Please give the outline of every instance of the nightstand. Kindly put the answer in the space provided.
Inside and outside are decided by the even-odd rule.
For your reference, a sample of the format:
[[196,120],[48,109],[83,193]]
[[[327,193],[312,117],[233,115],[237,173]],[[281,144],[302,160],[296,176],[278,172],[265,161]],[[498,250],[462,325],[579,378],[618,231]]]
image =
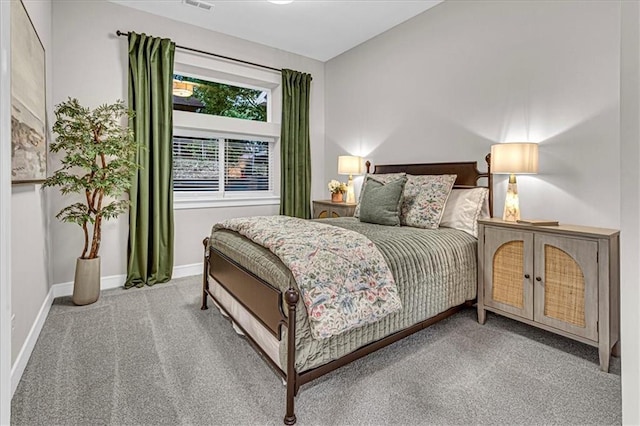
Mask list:
[[620,323],[619,298],[619,230],[570,225],[548,226],[538,226],[508,222],[494,218],[478,220],[478,321],[483,324],[486,318],[486,310],[562,335],[599,348],[600,367],[602,371],[608,371],[611,352],[617,355]]
[[353,216],[357,203],[333,202],[330,200],[313,200],[313,218],[324,218],[347,217]]

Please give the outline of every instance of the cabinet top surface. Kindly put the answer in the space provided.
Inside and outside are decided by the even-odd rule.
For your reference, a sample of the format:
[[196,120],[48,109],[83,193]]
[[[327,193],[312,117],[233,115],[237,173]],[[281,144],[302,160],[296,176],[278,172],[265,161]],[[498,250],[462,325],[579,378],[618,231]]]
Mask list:
[[487,219],[482,219],[478,220],[478,223],[486,225],[505,227],[521,230],[546,232],[600,237],[611,237],[619,235],[619,230],[566,224],[561,223],[556,226],[543,226],[527,224],[512,222],[508,222],[498,218],[491,218]]
[[335,206],[342,206],[353,207],[357,206],[357,203],[338,202],[334,202],[330,200],[313,200],[313,203],[323,204]]

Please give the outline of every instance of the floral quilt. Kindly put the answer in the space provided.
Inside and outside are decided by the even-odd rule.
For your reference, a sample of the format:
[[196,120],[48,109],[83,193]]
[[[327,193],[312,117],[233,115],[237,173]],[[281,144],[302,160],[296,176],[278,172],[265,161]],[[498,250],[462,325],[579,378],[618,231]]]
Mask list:
[[274,253],[292,272],[307,310],[313,338],[324,339],[376,321],[402,308],[393,276],[384,259],[374,243],[360,233],[326,224],[285,216],[259,216],[255,217],[230,219],[216,225],[213,229],[227,229],[237,232]]

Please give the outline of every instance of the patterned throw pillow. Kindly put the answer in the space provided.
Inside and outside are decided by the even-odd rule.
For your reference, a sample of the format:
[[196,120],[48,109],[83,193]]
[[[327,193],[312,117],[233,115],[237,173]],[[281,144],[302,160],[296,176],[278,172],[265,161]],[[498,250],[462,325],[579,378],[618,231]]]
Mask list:
[[364,177],[363,183],[360,192],[359,200],[354,212],[354,217],[358,218],[359,217],[361,198],[362,200],[362,195],[364,191],[368,176],[372,176],[379,182],[385,184],[398,179],[407,174],[403,172],[401,173],[377,174],[369,174]]
[[428,229],[434,229],[439,227],[444,207],[455,182],[457,175],[422,175],[418,176],[408,175],[408,179],[404,191],[404,197],[401,209],[401,224],[403,225]]

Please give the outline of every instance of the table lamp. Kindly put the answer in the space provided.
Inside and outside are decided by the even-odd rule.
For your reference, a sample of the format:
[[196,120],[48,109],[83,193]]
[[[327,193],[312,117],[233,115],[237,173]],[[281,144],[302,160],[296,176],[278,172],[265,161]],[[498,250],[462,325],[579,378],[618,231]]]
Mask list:
[[503,220],[513,222],[520,220],[520,213],[517,186],[515,174],[534,174],[538,172],[538,144],[534,143],[504,143],[491,146],[491,172],[495,174],[510,174],[504,209]]
[[338,156],[338,174],[345,175],[349,175],[347,191],[346,203],[355,203],[355,194],[353,184],[353,174],[361,174],[361,168],[362,158],[357,156]]

